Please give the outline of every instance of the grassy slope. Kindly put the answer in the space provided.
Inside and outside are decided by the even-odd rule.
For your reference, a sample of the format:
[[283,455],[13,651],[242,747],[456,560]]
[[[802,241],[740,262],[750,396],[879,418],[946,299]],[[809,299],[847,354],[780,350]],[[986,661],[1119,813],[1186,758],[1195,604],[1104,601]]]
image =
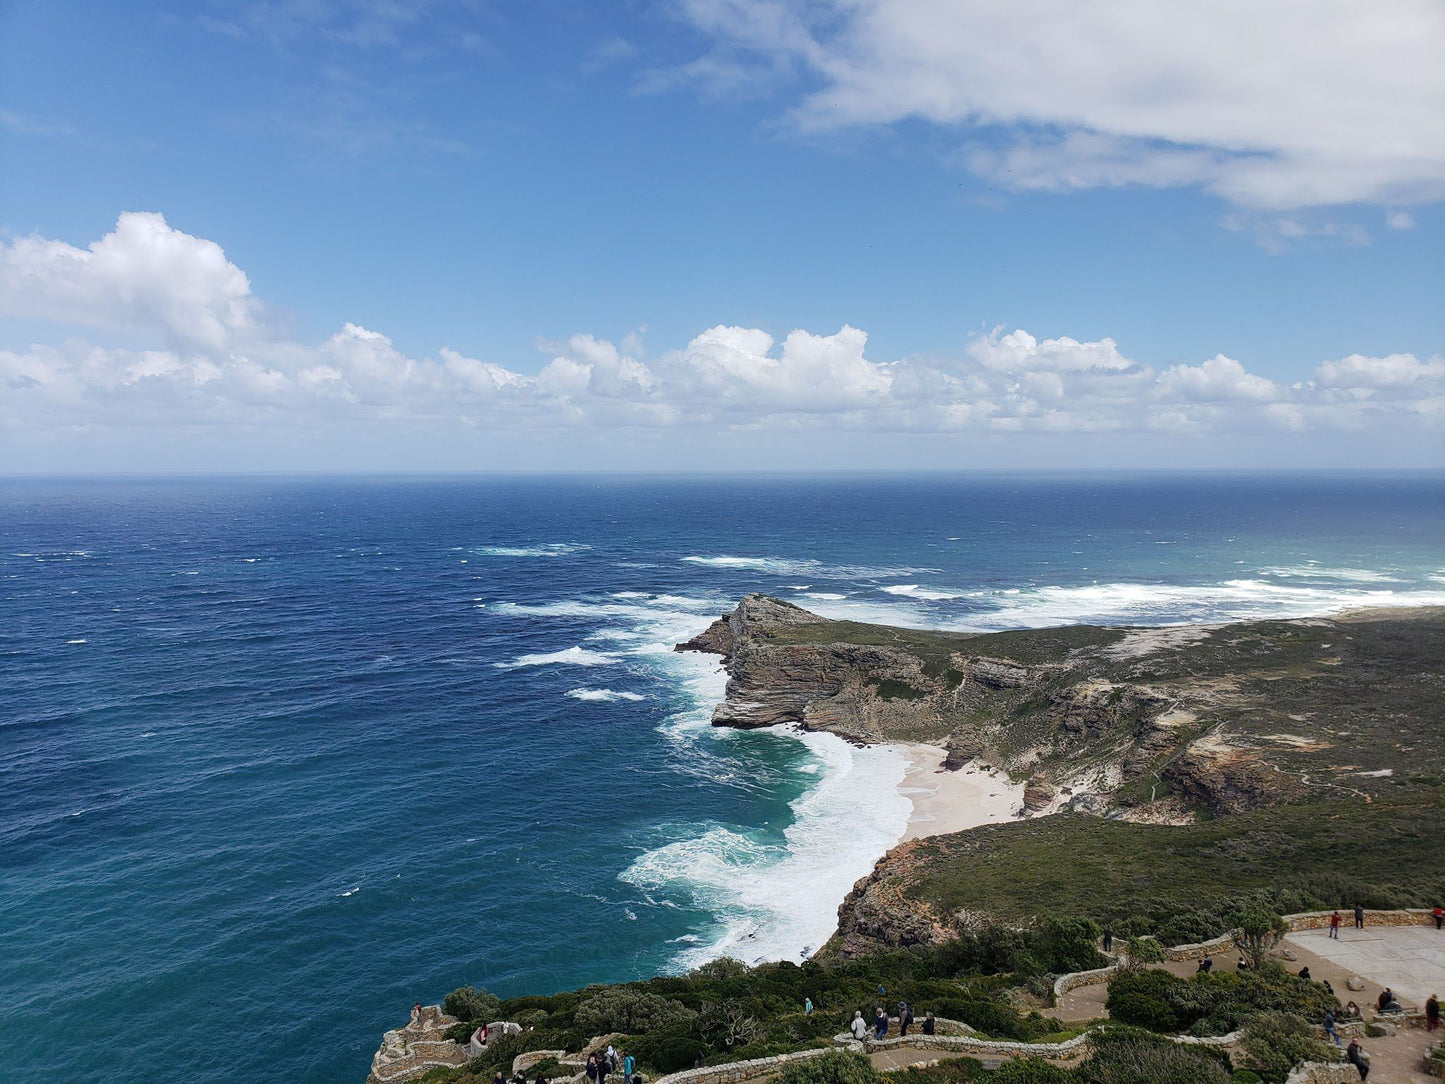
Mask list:
[[1433,904],[1445,889],[1445,790],[1398,803],[1339,801],[1264,810],[1183,826],[1134,824],[1069,814],[978,829],[924,841],[916,853],[919,864],[910,880],[909,894],[936,903],[942,910],[982,909],[1008,919],[1023,920],[1045,914],[1069,914],[1111,920],[1133,914],[1164,915],[1209,906],[1220,900],[1262,890],[1308,894],[1331,906],[1363,900],[1372,905]]

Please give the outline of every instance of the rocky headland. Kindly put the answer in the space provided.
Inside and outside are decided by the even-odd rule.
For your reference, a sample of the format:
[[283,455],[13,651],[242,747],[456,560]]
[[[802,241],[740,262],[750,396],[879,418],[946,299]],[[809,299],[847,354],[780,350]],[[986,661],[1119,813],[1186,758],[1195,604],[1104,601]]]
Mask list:
[[[1394,845],[1359,854],[1359,841],[1402,830],[1422,814],[1438,818],[1445,778],[1445,610],[1387,610],[1320,618],[1164,628],[1069,627],[984,634],[924,631],[830,620],[776,598],[754,593],[677,650],[719,653],[729,676],[725,701],[714,711],[714,725],[750,728],[790,723],[860,742],[926,742],[946,749],[945,767],[986,766],[1025,784],[1023,817],[1058,816],[911,841],[893,849],[844,901],[830,952],[854,956],[884,946],[938,943],[971,921],[1057,907],[1090,910],[1073,881],[1114,887],[1126,896],[1186,891],[1185,865],[1199,894],[1268,880],[1276,863],[1281,878],[1372,868]],[[1333,822],[1340,830],[1317,840],[1312,828]]]

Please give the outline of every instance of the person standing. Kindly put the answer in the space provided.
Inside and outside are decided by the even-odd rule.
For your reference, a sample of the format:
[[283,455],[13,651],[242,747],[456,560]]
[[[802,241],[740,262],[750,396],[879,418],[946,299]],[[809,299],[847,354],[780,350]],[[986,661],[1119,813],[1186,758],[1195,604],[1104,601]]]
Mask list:
[[810,997],[805,997],[804,1008],[805,1015],[811,1015],[813,1011],[813,1004]]
[[1324,1016],[1323,1023],[1323,1027],[1326,1034],[1329,1037],[1336,1043],[1337,1047],[1343,1047],[1341,1037],[1337,1029],[1335,1017],[1332,1010],[1327,1010]]
[[1438,997],[1432,994],[1426,1001],[1424,1006],[1427,1026],[1427,1030],[1432,1032],[1441,1026],[1441,1015]]
[[1445,925],[1445,908],[1438,904],[1431,913],[1434,919],[1437,931],[1441,930],[1443,925]]
[[921,1025],[921,1030],[924,1035],[935,1035],[936,1022],[934,1013],[931,1010],[926,1012],[925,1018]]
[[1352,1039],[1346,1052],[1346,1059],[1356,1067],[1361,1081],[1367,1080],[1369,1072],[1369,1056],[1356,1039]]
[[598,1057],[594,1054],[589,1056],[585,1069],[585,1074],[590,1084],[600,1084]]
[[1335,910],[1330,917],[1329,936],[1334,939],[1338,939],[1341,922],[1341,916],[1338,910]]
[[625,1052],[623,1058],[623,1066],[624,1078],[626,1082],[630,1083],[636,1071],[636,1062],[634,1056],[629,1052]]
[[906,1001],[900,1000],[897,1007],[900,1030],[900,1036],[906,1036],[908,1032],[908,1028],[911,1023],[913,1018],[911,1010]]
[[865,1040],[868,1032],[867,1025],[861,1010],[856,1010],[850,1026],[850,1030],[855,1040],[861,1042]]
[[1362,905],[1358,903],[1354,906],[1354,928],[1359,929],[1364,929],[1364,909]]
[[1102,939],[1102,945],[1103,953],[1112,953],[1113,935],[1111,928],[1106,927],[1103,932]]

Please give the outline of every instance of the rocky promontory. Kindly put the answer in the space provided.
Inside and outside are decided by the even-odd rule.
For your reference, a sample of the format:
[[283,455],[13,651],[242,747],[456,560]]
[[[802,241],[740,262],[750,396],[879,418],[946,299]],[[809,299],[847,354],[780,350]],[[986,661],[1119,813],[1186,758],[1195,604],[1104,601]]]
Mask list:
[[[1210,824],[1211,854],[1240,869],[1264,852],[1272,823],[1296,823],[1295,835],[1308,835],[1312,819],[1296,820],[1300,807],[1348,821],[1372,805],[1380,812],[1438,800],[1445,785],[1445,610],[1378,611],[1333,617],[1166,628],[1069,627],[984,634],[924,631],[827,619],[780,599],[754,593],[678,650],[719,653],[729,676],[726,698],[714,711],[714,725],[749,728],[789,723],[863,742],[930,742],[947,750],[945,768],[987,764],[1024,784],[1024,815],[1062,812],[1068,816],[982,828],[902,845],[890,852],[845,900],[832,950],[848,954],[946,939],[971,912],[1003,914],[1010,906],[995,893],[956,893],[958,864],[1012,853],[1012,877],[1027,885],[1063,868],[1049,856],[1056,846],[1078,859],[1106,837],[1129,853],[1142,840],[1153,864],[1166,869],[1189,826]],[[1039,865],[1019,858],[1017,847],[1044,836],[1052,840]],[[1332,867],[1339,845],[1313,862]],[[1113,870],[1084,865],[1104,883]],[[1127,861],[1100,851],[1099,863]]]

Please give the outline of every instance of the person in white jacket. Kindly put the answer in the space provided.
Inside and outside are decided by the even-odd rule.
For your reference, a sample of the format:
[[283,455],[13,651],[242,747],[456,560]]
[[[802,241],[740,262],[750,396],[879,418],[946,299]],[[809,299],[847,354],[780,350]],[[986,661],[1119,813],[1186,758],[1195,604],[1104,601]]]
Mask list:
[[861,1010],[856,1010],[850,1028],[853,1037],[860,1042],[866,1040],[868,1033],[868,1026],[862,1014]]

